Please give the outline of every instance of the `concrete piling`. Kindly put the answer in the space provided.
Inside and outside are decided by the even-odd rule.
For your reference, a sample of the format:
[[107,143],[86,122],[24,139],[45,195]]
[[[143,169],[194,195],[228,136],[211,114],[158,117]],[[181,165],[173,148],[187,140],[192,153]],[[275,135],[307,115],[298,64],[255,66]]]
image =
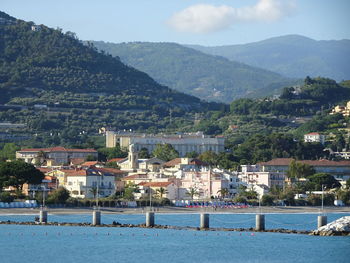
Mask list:
[[256,214],[256,228],[254,228],[258,231],[264,231],[265,229],[265,215],[260,214]]
[[94,210],[93,212],[92,225],[100,225],[101,223],[101,212],[97,210]]
[[209,214],[203,213],[201,213],[200,216],[200,228],[203,229],[209,228]]
[[325,216],[319,215],[317,219],[317,227],[319,228],[327,224],[327,216]]
[[154,227],[154,212],[147,212],[146,215],[146,227]]
[[39,218],[39,222],[42,223],[47,223],[47,211],[46,211],[42,209],[43,210],[40,210]]

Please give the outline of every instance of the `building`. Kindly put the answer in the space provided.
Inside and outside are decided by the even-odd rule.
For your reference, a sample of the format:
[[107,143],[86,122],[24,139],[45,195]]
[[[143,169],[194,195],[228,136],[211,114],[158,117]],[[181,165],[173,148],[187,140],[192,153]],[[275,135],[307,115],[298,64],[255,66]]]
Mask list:
[[[346,180],[350,178],[350,161],[332,161],[323,159],[321,160],[301,160],[296,162],[298,162],[310,165],[315,169],[316,173],[325,173],[329,174],[333,176],[337,179],[342,180],[340,179]],[[293,159],[291,158],[277,158],[267,162],[257,163],[261,171],[266,172],[280,172],[286,174],[288,169],[289,165]]]
[[16,159],[21,159],[28,163],[37,164],[42,164],[46,163],[49,166],[61,165],[65,165],[69,164],[71,159],[85,159],[89,156],[97,159],[98,155],[97,151],[93,149],[67,149],[63,147],[53,147],[51,148],[43,148],[23,149],[16,152]]
[[348,101],[346,105],[347,106],[342,106],[338,105],[333,108],[330,114],[332,115],[335,114],[341,114],[345,117],[346,117],[350,116],[350,101]]
[[121,171],[116,169],[110,168],[99,168],[91,167],[87,169],[77,169],[73,170],[65,171],[65,182],[64,186],[70,193],[72,197],[81,198],[95,198],[98,190],[98,197],[107,197],[113,194],[118,190],[117,183],[125,174]]
[[147,198],[153,198],[149,196],[151,192],[153,197],[162,198],[166,198],[171,200],[175,200],[177,197],[178,188],[174,183],[174,182],[169,181],[167,182],[143,182],[138,184],[139,192],[134,194],[134,195],[136,199]]
[[304,137],[304,142],[317,142],[323,144],[325,143],[325,137],[326,139],[325,135],[322,135],[316,132],[312,132],[312,133],[305,134]]
[[273,187],[278,187],[282,188],[284,186],[285,176],[285,172],[277,171],[279,170],[273,171],[263,171],[263,168],[259,165],[241,165],[241,172],[239,173],[239,177],[241,181],[248,185],[264,185],[270,188]]
[[179,154],[183,158],[187,153],[191,152],[195,152],[200,154],[207,151],[212,151],[216,153],[222,152],[226,149],[224,149],[225,138],[217,136],[218,137],[212,137],[205,135],[201,132],[184,134],[174,135],[168,135],[162,134],[158,135],[142,134],[128,133],[122,132],[106,131],[106,147],[115,147],[118,143],[122,149],[128,149],[130,145],[134,145],[135,151],[139,151],[143,148],[146,148],[150,153],[154,150],[158,144],[171,144]]
[[219,172],[215,172],[209,169],[208,170],[196,171],[186,171],[181,174],[179,189],[178,194],[178,199],[181,200],[188,199],[192,199],[190,192],[194,190],[195,194],[193,195],[193,199],[200,200],[208,200],[212,198],[219,197],[221,189],[229,189],[229,180],[226,176]]

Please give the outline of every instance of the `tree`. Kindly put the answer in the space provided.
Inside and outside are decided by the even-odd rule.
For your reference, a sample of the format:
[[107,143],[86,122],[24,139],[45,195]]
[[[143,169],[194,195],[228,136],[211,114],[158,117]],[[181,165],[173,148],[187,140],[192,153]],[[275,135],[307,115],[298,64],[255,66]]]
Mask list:
[[97,194],[97,187],[93,187],[89,190],[90,192],[93,196],[94,200],[96,198]]
[[44,174],[32,165],[19,160],[18,161],[8,162],[4,162],[0,163],[0,187],[8,186],[12,186],[18,189],[22,190],[23,184],[27,183],[30,184],[40,184],[44,178]]
[[160,188],[156,190],[157,194],[160,198],[161,200],[163,198],[163,194],[164,196],[167,192],[167,190],[165,188],[161,187]]
[[197,188],[192,187],[190,188],[189,189],[186,194],[191,197],[191,200],[193,200],[194,196],[198,196],[199,194],[198,190],[197,189]]
[[217,193],[220,194],[221,198],[224,198],[229,195],[229,190],[227,188],[223,188],[219,190],[218,189]]
[[119,144],[117,144],[116,147],[110,148],[100,148],[98,149],[99,159],[100,160],[104,161],[109,160],[115,158],[125,158],[127,155],[127,153],[121,150]]
[[341,184],[331,175],[324,173],[318,173],[313,175],[308,178],[311,183],[313,184],[314,188],[313,190],[322,190],[322,185],[327,188],[329,189],[332,188],[337,188],[341,186]]
[[290,178],[297,179],[302,178],[306,178],[314,174],[315,172],[314,168],[311,166],[310,165],[299,162],[293,159],[289,165],[287,172],[287,176]]
[[157,145],[152,154],[153,154],[153,156],[165,161],[169,161],[171,160],[179,157],[179,153],[175,150],[171,144],[157,144]]
[[69,192],[66,188],[62,187],[59,187],[59,188],[55,190],[48,196],[48,200],[47,201],[51,203],[62,204],[66,203],[67,199],[70,197],[70,193]]
[[261,205],[266,206],[270,206],[274,204],[274,199],[276,198],[272,195],[266,194],[262,196],[261,201]]
[[17,150],[20,148],[13,143],[5,143],[2,150],[0,152],[0,159],[7,160],[7,159],[12,160],[13,160],[17,157],[15,155]]
[[138,154],[139,158],[142,159],[149,159],[150,157],[150,156],[149,152],[147,148],[141,148]]
[[218,162],[218,156],[215,152],[211,151],[207,151],[205,152],[200,155],[199,155],[198,159],[211,165],[216,166]]

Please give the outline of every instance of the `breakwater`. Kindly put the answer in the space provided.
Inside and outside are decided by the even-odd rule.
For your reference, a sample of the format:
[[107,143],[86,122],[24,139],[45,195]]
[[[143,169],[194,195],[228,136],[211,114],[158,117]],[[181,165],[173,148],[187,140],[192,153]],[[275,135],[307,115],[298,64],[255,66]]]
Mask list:
[[302,234],[307,235],[313,232],[312,231],[304,230],[276,229],[258,230],[254,228],[205,228],[185,226],[158,225],[155,224],[154,226],[150,227],[145,224],[122,224],[118,222],[115,222],[111,224],[104,224],[96,225],[88,223],[80,223],[58,222],[49,222],[45,223],[31,222],[19,222],[7,220],[8,221],[0,221],[0,225],[17,225],[40,226],[63,226],[86,227],[109,227],[114,228],[112,227],[119,228],[142,228],[165,229],[179,230],[202,231],[216,231],[239,232],[265,232],[274,233],[297,234]]

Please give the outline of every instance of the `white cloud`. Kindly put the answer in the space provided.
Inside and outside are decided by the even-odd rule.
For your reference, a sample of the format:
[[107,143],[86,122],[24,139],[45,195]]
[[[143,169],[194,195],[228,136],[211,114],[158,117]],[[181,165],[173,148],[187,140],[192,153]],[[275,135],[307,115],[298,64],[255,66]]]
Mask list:
[[230,27],[232,24],[241,22],[273,22],[282,19],[282,18],[291,14],[295,8],[295,4],[294,0],[260,0],[253,6],[249,6],[240,8],[236,8],[225,5],[217,6],[206,4],[202,4],[194,5],[174,14],[168,21],[168,23],[171,27],[180,32],[203,33],[207,33],[219,31]]

